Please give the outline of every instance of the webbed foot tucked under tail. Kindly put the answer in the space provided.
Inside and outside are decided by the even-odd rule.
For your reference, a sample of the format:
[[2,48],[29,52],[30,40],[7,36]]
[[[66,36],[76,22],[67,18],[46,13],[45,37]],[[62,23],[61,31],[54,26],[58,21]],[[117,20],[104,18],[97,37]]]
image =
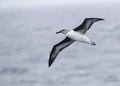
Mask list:
[[94,46],[96,45],[95,42],[91,41],[91,45],[95,45]]

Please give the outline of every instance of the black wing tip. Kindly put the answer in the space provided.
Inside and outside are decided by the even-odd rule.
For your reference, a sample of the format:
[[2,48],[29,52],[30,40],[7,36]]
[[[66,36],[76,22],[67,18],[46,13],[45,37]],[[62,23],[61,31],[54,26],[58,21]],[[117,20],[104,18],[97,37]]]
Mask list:
[[49,67],[51,67],[50,63],[48,66]]
[[52,63],[49,61],[48,67],[51,67]]
[[98,21],[104,20],[106,19],[101,18],[98,18]]
[[88,18],[85,18],[86,20],[91,19],[103,20],[106,20],[103,18],[99,18],[92,17]]
[[54,61],[54,59],[49,59],[48,66],[48,67],[52,67],[51,66]]

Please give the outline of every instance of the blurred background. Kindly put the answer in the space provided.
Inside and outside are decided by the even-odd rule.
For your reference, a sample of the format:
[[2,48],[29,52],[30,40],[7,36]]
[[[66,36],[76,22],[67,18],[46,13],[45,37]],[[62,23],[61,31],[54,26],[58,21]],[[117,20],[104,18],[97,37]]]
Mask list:
[[[59,0],[0,0],[0,86],[120,86],[120,1],[118,0]],[[87,33],[86,35],[98,45],[93,46],[86,44],[76,42],[61,52],[51,67],[50,69],[48,66],[48,61],[49,55],[54,44],[58,43],[60,41],[66,37],[61,34],[56,36],[55,32],[60,30],[62,26],[63,27],[70,28],[72,29],[76,27],[81,24],[84,18],[93,17],[103,18],[106,20],[99,22],[95,23]]]

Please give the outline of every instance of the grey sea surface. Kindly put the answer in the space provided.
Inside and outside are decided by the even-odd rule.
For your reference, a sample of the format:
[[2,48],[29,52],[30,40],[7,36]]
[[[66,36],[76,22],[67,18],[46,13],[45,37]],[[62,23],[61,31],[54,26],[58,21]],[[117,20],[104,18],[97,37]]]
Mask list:
[[[44,7],[24,9],[4,9],[6,10],[1,9],[0,14],[0,86],[120,86],[120,10],[119,12],[120,6],[115,4],[114,6],[110,5],[107,6],[103,5],[98,5],[94,6],[90,5],[91,6],[74,6],[48,7]],[[49,69],[48,65],[48,61],[49,55],[53,46],[53,45],[57,43],[65,38],[63,34],[56,35],[55,32],[60,30],[62,26],[63,27],[70,28],[74,28],[82,23],[85,17],[94,17],[103,18],[106,20],[99,22],[95,23],[87,33],[86,35],[96,43],[96,46],[92,46],[90,45],[77,42],[73,44],[61,52],[53,64]]]

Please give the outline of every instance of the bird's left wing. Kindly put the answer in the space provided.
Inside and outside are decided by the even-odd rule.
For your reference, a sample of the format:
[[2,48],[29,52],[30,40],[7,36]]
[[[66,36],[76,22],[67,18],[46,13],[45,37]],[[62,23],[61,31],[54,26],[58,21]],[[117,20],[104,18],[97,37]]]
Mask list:
[[57,56],[59,52],[63,50],[63,49],[67,47],[74,42],[73,40],[67,37],[64,39],[64,40],[53,46],[53,48],[50,54],[49,61],[49,68],[51,66]]
[[75,28],[74,31],[79,31],[84,34],[85,34],[87,30],[89,30],[93,23],[97,22],[98,21],[105,20],[101,18],[85,18],[85,19],[82,24]]

